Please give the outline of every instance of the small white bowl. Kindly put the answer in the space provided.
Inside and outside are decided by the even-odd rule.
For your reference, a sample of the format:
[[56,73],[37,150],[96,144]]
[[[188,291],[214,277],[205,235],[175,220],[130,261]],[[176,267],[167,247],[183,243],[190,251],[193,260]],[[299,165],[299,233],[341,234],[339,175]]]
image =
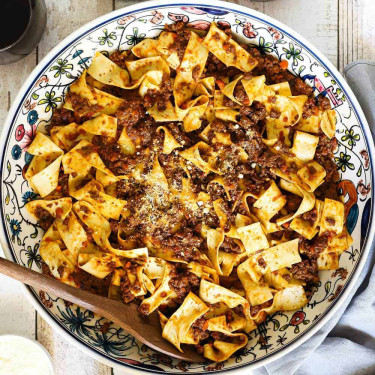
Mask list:
[[[54,371],[51,357],[48,351],[37,341],[22,336],[7,334],[3,335],[0,335],[0,348],[3,343],[5,343],[9,353],[14,352],[18,354],[18,358],[14,358],[19,367],[11,371],[9,368],[5,368],[2,364],[2,360],[7,359],[6,354],[4,357],[4,351],[0,350],[0,375],[54,375]],[[33,370],[30,366],[35,364],[36,365],[40,364],[40,368],[35,367]],[[30,349],[30,352],[27,356],[25,349]]]

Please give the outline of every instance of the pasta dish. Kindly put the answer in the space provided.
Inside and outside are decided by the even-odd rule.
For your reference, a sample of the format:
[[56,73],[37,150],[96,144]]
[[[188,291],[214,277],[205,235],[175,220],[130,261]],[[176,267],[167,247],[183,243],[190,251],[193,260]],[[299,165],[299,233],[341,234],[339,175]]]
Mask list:
[[288,63],[261,53],[253,46],[237,42],[229,29],[213,23],[208,32],[193,30],[178,22],[167,26],[156,39],[144,39],[130,50],[95,54],[90,65],[69,88],[63,107],[56,110],[49,125],[38,131],[28,151],[33,157],[25,175],[30,186],[40,196],[27,204],[27,209],[45,231],[39,250],[44,263],[43,272],[67,284],[128,303],[138,303],[140,315],[159,314],[163,337],[182,351],[182,344],[194,345],[199,352],[212,361],[224,361],[247,344],[249,333],[274,312],[300,309],[307,304],[319,279],[319,270],[339,269],[339,256],[353,242],[345,226],[344,203],[338,189],[339,175],[334,161],[336,116],[326,96],[313,96],[313,89],[287,70]]

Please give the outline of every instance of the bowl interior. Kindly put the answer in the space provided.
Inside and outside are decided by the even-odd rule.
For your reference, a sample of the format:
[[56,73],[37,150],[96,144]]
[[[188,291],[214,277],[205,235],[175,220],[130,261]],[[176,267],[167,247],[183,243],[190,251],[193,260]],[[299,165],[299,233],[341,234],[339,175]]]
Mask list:
[[63,102],[69,86],[89,65],[95,51],[113,51],[117,49],[129,49],[144,38],[158,36],[166,22],[183,21],[196,30],[207,30],[212,21],[230,24],[233,31],[243,43],[254,44],[263,52],[288,61],[290,70],[313,86],[316,94],[325,92],[337,113],[338,121],[336,135],[338,142],[338,149],[335,160],[341,174],[340,187],[345,198],[345,208],[348,213],[347,226],[354,240],[353,245],[341,255],[340,266],[348,270],[348,276],[344,279],[341,274],[330,271],[320,271],[321,283],[311,300],[305,307],[295,312],[279,312],[271,316],[255,330],[249,334],[249,345],[224,362],[216,364],[210,363],[190,364],[170,359],[142,345],[116,325],[111,324],[109,329],[104,328],[107,321],[75,305],[69,306],[60,299],[34,289],[29,289],[36,304],[48,314],[48,321],[98,358],[124,367],[153,372],[175,372],[187,371],[193,373],[234,369],[251,364],[255,366],[263,364],[265,359],[271,360],[308,336],[336,305],[344,291],[351,285],[358,268],[363,262],[367,231],[371,222],[372,169],[371,156],[367,139],[368,127],[364,130],[364,119],[342,77],[308,46],[288,30],[274,21],[248,9],[231,4],[219,3],[214,6],[206,6],[186,4],[168,5],[145,4],[115,12],[80,30],[63,42],[37,67],[29,81],[23,88],[8,118],[3,137],[3,146],[1,180],[1,209],[4,248],[10,248],[7,255],[19,263],[35,270],[41,270],[41,258],[38,253],[39,243],[43,232],[25,209],[25,204],[37,197],[24,178],[24,172],[31,159],[27,151],[38,127],[47,125],[54,110]]

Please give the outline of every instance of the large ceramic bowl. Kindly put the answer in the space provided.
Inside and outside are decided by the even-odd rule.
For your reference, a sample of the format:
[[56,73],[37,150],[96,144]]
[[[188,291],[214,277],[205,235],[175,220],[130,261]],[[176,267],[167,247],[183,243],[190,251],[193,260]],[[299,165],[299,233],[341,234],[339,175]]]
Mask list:
[[27,151],[38,127],[49,121],[54,110],[63,102],[69,86],[90,63],[95,51],[112,51],[118,49],[129,49],[144,38],[158,36],[164,24],[180,20],[197,29],[206,30],[212,21],[230,24],[233,31],[242,42],[257,45],[260,50],[288,61],[290,70],[313,86],[316,93],[325,92],[337,112],[338,122],[336,135],[339,146],[335,158],[342,180],[340,184],[346,199],[345,207],[348,213],[348,229],[354,239],[353,245],[341,255],[340,266],[347,269],[348,275],[345,280],[332,271],[321,272],[320,286],[308,304],[297,312],[279,312],[271,316],[249,335],[249,345],[224,362],[219,364],[205,363],[188,364],[167,358],[141,344],[117,326],[112,324],[108,331],[102,329],[106,320],[76,306],[66,306],[62,300],[30,288],[25,289],[30,300],[45,319],[66,338],[97,359],[113,366],[119,366],[131,373],[142,371],[174,373],[184,371],[191,373],[234,370],[246,366],[250,369],[264,364],[280,357],[300,345],[332,317],[350,292],[364,264],[374,232],[372,221],[373,154],[374,148],[368,125],[354,95],[344,80],[328,60],[294,31],[269,17],[242,6],[218,1],[209,6],[200,1],[186,3],[182,1],[156,1],[139,4],[110,13],[86,25],[64,40],[46,56],[29,77],[13,104],[6,123],[1,144],[1,194],[2,244],[8,258],[35,270],[41,270],[41,260],[38,250],[42,230],[28,214],[25,209],[25,204],[36,197],[22,175],[31,158]]

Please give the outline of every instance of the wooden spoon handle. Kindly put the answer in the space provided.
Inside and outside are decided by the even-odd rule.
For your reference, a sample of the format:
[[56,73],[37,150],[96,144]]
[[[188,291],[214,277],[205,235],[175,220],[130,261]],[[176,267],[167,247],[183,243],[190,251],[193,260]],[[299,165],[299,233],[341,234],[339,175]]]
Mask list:
[[172,344],[162,338],[161,327],[156,313],[152,314],[145,318],[140,317],[137,305],[133,304],[125,304],[105,297],[99,296],[63,283],[59,281],[0,257],[0,273],[4,274],[23,283],[34,287],[83,307],[118,324],[126,331],[140,341],[156,350],[179,359],[191,362],[201,362],[202,358],[189,347],[184,349],[184,353],[180,353]]
[[128,305],[123,304],[105,297],[99,296],[69,285],[63,283],[59,281],[0,257],[0,273],[4,274],[23,283],[34,287],[78,305],[96,313],[109,319],[124,326],[124,322],[115,315],[120,307],[123,313],[126,314],[126,318],[129,322],[126,326],[126,330],[131,334],[135,336],[139,336],[132,325],[139,316],[136,312],[137,308],[134,304]]

